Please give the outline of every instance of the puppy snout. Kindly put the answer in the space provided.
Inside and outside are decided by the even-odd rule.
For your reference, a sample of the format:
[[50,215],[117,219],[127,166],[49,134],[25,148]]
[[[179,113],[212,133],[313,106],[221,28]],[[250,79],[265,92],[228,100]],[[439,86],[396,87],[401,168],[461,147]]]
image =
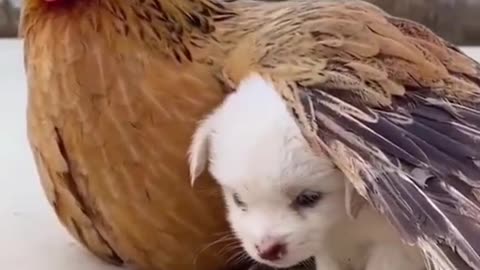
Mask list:
[[269,241],[265,242],[255,246],[257,250],[259,257],[265,260],[272,261],[280,260],[281,259],[285,256],[287,252],[287,248],[285,243],[277,241]]

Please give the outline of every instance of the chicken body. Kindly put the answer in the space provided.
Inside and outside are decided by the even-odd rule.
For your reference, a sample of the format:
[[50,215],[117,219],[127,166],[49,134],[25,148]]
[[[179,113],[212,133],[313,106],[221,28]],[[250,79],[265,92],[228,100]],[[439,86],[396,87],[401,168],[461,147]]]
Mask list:
[[[26,0],[23,5],[21,31],[25,44],[25,63],[29,89],[28,110],[28,135],[45,192],[57,215],[72,235],[98,256],[117,264],[132,264],[147,269],[173,269],[177,270],[218,269],[225,265],[229,254],[220,257],[217,251],[228,248],[229,242],[212,243],[228,231],[219,190],[212,181],[206,181],[194,190],[190,188],[186,152],[196,123],[223,99],[250,70],[258,69],[260,60],[273,48],[276,56],[261,64],[261,68],[274,68],[276,73],[302,77],[303,82],[316,82],[309,72],[325,65],[325,58],[345,55],[362,59],[368,65],[384,69],[385,74],[362,68],[362,76],[391,76],[392,93],[401,94],[403,85],[432,80],[451,71],[471,75],[475,70],[469,61],[446,50],[437,37],[412,22],[391,18],[375,30],[364,26],[387,15],[374,7],[363,3],[342,6],[345,1],[286,1],[282,2],[195,0]],[[409,54],[404,56],[399,48],[413,40],[424,51],[433,51],[423,55]],[[391,29],[401,29],[403,37],[393,43],[383,36]],[[389,103],[380,95],[366,95],[366,101],[379,104]],[[275,65],[276,59],[288,59],[292,64]],[[331,82],[344,85],[345,80],[339,79]],[[315,38],[302,38],[306,32]]]
[[[102,1],[70,1],[46,3],[39,1],[26,1],[23,8],[22,29],[25,40],[25,55],[29,89],[28,112],[28,131],[32,149],[47,196],[60,220],[74,237],[100,257],[116,264],[132,264],[145,269],[167,269],[184,270],[221,268],[229,257],[216,255],[228,243],[210,244],[224,236],[227,226],[222,216],[223,208],[215,186],[207,183],[201,192],[195,191],[189,187],[185,154],[194,125],[204,112],[221,100],[223,93],[220,84],[214,76],[215,68],[225,49],[207,34],[202,33],[201,25],[191,25],[179,14],[183,7],[189,13],[203,2],[160,1],[167,14],[159,20],[155,1]],[[211,19],[199,14],[198,20],[212,24]],[[188,46],[190,60],[179,45]]]

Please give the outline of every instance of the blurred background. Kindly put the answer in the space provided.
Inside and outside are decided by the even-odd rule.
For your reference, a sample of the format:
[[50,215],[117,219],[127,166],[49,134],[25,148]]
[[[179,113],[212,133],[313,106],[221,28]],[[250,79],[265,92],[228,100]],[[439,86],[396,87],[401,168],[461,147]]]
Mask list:
[[[451,42],[461,45],[465,45],[469,46],[480,45],[480,31],[478,30],[480,25],[480,0],[367,0],[381,7],[390,13],[399,16],[409,18],[427,25],[440,35]],[[21,0],[0,0],[0,37],[15,37],[17,34],[17,29]],[[314,1],[322,1],[320,0],[311,0]]]
[[0,38],[11,37],[15,37],[17,34],[17,30],[19,19],[19,7],[22,1],[18,0],[0,0]]

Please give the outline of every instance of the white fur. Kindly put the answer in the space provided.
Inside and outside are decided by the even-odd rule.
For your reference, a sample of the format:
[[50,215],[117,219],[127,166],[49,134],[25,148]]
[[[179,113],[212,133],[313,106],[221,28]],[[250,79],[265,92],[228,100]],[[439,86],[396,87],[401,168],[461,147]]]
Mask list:
[[[258,75],[253,74],[241,82],[236,92],[228,96],[220,106],[200,124],[193,138],[189,153],[190,169],[193,184],[197,176],[202,173],[209,160],[209,170],[222,187],[228,211],[228,219],[234,232],[249,255],[257,261],[276,267],[287,267],[298,263],[312,256],[316,258],[317,269],[328,270],[386,270],[421,270],[424,264],[419,250],[402,244],[399,237],[382,216],[369,207],[364,207],[356,219],[348,218],[345,202],[345,177],[326,156],[313,153],[287,109],[283,101],[270,83]],[[283,259],[273,262],[262,260],[257,254],[255,246],[265,240],[271,238],[285,241],[287,245],[287,254]],[[292,200],[304,190],[321,191],[324,195],[317,205],[311,208],[296,210],[291,207]],[[236,205],[232,197],[235,192],[248,207],[242,209]]]

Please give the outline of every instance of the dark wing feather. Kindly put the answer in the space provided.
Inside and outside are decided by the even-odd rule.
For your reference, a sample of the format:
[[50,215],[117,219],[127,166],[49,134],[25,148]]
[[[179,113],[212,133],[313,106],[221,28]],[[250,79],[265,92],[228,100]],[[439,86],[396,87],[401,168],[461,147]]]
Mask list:
[[[301,88],[298,94],[308,121],[315,124],[316,137],[332,152],[340,145],[354,153],[350,158],[362,179],[366,191],[365,196],[392,221],[408,242],[423,245],[439,244],[438,246],[422,247],[429,251],[442,252],[436,258],[449,258],[445,264],[448,270],[452,265],[459,269],[480,269],[480,206],[479,202],[480,172],[479,164],[480,152],[480,115],[478,106],[465,106],[452,103],[431,95],[431,91],[408,91],[405,96],[394,98],[391,107],[382,109],[363,106],[355,107],[369,117],[360,117],[345,110],[340,112],[334,108],[344,107],[355,102],[335,97],[335,91],[324,91],[314,88]],[[419,181],[415,176],[414,169],[423,171],[430,177],[425,181]],[[333,109],[331,104],[337,104]]]

